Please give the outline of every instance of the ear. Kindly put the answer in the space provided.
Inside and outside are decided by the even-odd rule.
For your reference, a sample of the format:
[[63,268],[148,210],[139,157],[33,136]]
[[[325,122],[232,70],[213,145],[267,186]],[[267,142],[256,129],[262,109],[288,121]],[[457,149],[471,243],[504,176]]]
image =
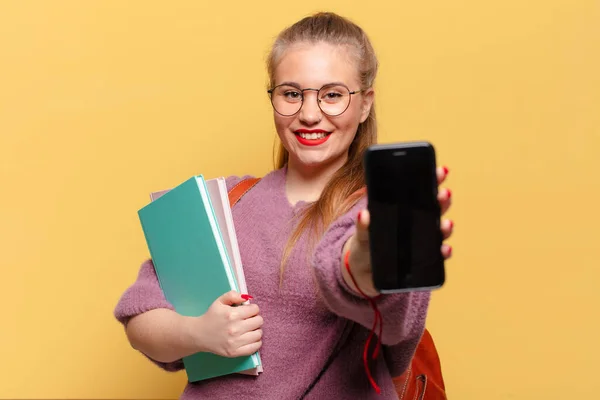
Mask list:
[[360,123],[363,123],[367,118],[370,112],[374,99],[374,91],[371,87],[362,93],[362,101],[361,108]]

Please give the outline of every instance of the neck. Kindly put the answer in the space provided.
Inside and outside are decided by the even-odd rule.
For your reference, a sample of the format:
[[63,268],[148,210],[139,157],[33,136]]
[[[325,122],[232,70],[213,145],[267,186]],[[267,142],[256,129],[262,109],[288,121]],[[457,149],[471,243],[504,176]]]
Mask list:
[[344,165],[347,160],[347,155],[326,165],[308,166],[302,165],[295,160],[290,158],[287,165],[286,188],[286,192],[288,199],[291,204],[295,204],[299,201],[312,202],[318,200],[326,185],[337,171]]

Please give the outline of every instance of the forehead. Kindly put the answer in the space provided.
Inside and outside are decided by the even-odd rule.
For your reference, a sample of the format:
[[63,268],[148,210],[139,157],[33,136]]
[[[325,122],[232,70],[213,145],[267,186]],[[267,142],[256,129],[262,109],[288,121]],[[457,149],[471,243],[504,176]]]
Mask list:
[[275,85],[285,82],[294,82],[304,88],[309,87],[318,88],[325,84],[333,82],[343,82],[352,89],[359,84],[357,64],[346,46],[337,46],[325,43],[310,44],[306,43],[299,43],[292,46],[286,50],[279,64],[275,70]]

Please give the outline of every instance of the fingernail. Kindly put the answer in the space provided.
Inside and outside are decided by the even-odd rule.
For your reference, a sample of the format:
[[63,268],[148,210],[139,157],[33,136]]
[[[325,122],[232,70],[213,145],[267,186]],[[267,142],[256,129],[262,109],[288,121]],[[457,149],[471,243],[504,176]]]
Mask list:
[[452,194],[450,189],[446,189],[447,193],[447,198],[450,199]]
[[248,300],[253,298],[253,297],[247,294],[242,294],[241,296],[244,300]]
[[443,166],[443,169],[446,176],[448,174],[449,170],[446,166]]
[[358,219],[358,222],[361,222],[361,213],[363,212],[359,211],[357,219]]
[[451,229],[453,229],[454,223],[451,219],[449,222],[450,228]]
[[448,248],[448,256],[449,258],[452,254],[452,248],[450,245]]

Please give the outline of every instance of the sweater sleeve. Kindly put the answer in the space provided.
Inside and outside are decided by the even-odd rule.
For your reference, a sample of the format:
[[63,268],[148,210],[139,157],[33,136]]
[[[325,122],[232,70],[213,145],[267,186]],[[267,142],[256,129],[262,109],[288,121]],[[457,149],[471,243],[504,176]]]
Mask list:
[[[135,316],[154,309],[162,308],[174,310],[174,307],[167,301],[161,288],[153,264],[151,260],[147,260],[140,267],[136,281],[123,293],[114,310],[114,317],[125,327],[131,318]],[[150,360],[163,369],[172,372],[180,370],[184,368],[183,363],[181,359],[170,363],[165,363],[159,362],[143,354]]]
[[[364,198],[347,213],[330,225],[315,249],[313,264],[322,298],[329,309],[334,313],[342,317],[355,321],[370,330],[374,320],[374,312],[368,301],[359,294],[355,293],[346,283],[342,275],[341,268],[342,253],[345,242],[354,234],[356,227],[356,220],[359,210],[366,208],[366,199]],[[383,345],[410,344],[413,351],[424,330],[430,295],[430,291],[416,291],[404,293],[383,294],[376,299],[377,306],[382,316],[383,324],[381,341]]]
[[421,339],[421,335],[417,336],[411,337],[395,345],[382,347],[382,353],[383,355],[390,374],[393,378],[401,376],[409,367],[414,356],[417,348]]

